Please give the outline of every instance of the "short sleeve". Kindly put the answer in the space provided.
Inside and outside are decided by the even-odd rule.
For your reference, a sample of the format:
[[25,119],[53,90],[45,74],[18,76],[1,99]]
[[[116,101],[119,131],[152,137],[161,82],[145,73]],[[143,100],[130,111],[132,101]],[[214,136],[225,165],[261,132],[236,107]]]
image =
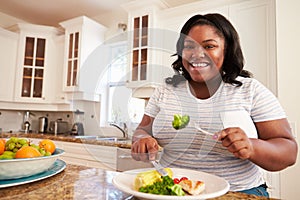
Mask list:
[[162,94],[162,88],[161,86],[156,88],[155,89],[146,106],[145,110],[145,114],[151,117],[156,117],[157,113],[158,114],[160,110],[159,104],[159,100]]
[[261,83],[255,80],[254,79],[253,86],[254,92],[252,108],[251,112],[251,116],[254,122],[257,122],[266,121],[279,119],[286,118],[286,115],[283,109],[275,95]]

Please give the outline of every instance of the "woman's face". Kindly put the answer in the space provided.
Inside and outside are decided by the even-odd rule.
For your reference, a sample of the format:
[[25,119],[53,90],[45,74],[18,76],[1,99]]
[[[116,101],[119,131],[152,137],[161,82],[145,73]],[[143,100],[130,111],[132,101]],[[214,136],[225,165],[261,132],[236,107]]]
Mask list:
[[210,80],[219,75],[223,63],[224,57],[224,38],[219,36],[216,32],[216,30],[214,27],[207,25],[199,25],[192,27],[184,41],[184,47],[182,53],[182,61],[184,67],[190,75],[193,81],[198,82],[205,82]]

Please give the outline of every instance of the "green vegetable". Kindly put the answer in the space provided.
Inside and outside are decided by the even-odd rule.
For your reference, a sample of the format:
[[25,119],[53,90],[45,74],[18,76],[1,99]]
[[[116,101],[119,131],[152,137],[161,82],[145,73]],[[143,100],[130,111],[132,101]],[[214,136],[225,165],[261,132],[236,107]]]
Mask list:
[[186,195],[185,194],[185,193],[182,188],[181,185],[177,184],[175,184],[172,186],[168,188],[171,190],[171,195],[182,196]]
[[190,120],[190,117],[188,115],[184,115],[182,116],[179,114],[175,114],[174,117],[172,124],[173,128],[175,128],[177,130],[184,128],[187,126]]
[[145,186],[140,188],[139,191],[140,192],[155,194],[162,195],[172,195],[181,196],[185,195],[185,194],[180,185],[176,184],[174,184],[174,182],[172,178],[168,176],[164,176],[160,178],[162,178],[162,181],[157,181],[150,185]]

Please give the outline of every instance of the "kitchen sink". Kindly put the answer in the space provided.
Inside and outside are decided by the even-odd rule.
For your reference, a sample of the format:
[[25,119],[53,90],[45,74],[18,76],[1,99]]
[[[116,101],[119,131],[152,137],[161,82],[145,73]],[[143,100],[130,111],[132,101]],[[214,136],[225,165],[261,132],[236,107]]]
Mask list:
[[92,136],[84,135],[82,136],[74,136],[74,138],[79,139],[88,140],[92,140],[107,141],[112,141],[116,142],[121,141],[126,141],[130,139],[126,138],[118,137],[113,137],[97,136]]
[[126,141],[130,139],[127,138],[113,137],[97,137],[96,141],[97,140],[104,141],[114,141],[116,142],[121,141]]
[[73,137],[77,139],[81,139],[90,140],[88,139],[92,140],[96,140],[98,136],[88,136],[82,135],[84,136],[75,136]]

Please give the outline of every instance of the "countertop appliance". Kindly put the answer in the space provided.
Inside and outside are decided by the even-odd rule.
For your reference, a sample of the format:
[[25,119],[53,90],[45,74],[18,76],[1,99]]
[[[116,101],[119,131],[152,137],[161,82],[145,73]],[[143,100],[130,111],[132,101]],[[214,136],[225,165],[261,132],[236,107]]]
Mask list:
[[73,124],[71,132],[72,135],[84,135],[84,131],[83,124],[81,122],[77,122]]
[[70,132],[69,123],[66,121],[62,121],[62,119],[58,119],[55,121],[51,121],[49,127],[49,132],[51,133],[58,134],[62,134]]
[[48,118],[46,117],[39,117],[39,132],[42,133],[46,133],[47,132],[48,124]]
[[84,128],[83,124],[84,118],[84,112],[82,111],[76,110],[74,113],[74,123],[72,127],[71,134],[74,135],[84,135]]

